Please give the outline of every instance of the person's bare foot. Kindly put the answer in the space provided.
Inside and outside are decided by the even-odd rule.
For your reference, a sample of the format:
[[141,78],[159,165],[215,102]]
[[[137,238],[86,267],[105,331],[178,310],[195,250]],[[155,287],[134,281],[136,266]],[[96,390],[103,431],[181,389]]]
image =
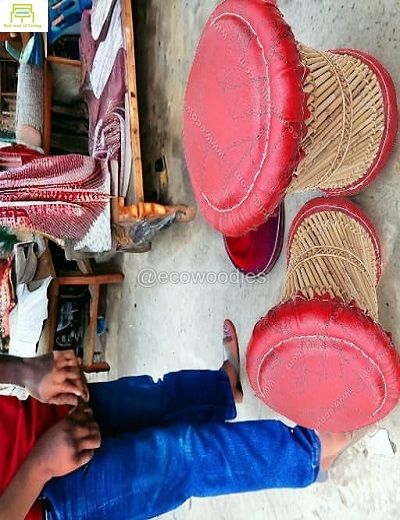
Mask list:
[[224,321],[223,330],[224,363],[223,363],[222,368],[226,373],[230,381],[233,396],[236,403],[241,403],[243,400],[243,392],[240,380],[240,361],[238,340],[235,327],[231,321],[227,319]]
[[324,471],[328,471],[337,458],[352,442],[353,432],[333,433],[329,433],[317,432],[320,439],[321,445],[321,457],[320,466]]

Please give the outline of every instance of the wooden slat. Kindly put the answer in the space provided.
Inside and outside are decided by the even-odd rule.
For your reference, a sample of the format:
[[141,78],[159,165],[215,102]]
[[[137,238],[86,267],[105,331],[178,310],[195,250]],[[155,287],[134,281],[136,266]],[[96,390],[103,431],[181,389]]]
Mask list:
[[134,40],[134,36],[132,6],[133,0],[121,0],[123,26],[125,34],[125,40],[127,63],[126,70],[127,68],[128,91],[129,95],[131,138],[133,151],[134,177],[134,194],[136,203],[144,201],[143,172],[142,166],[139,124],[138,102],[137,95],[136,68]]
[[56,64],[67,65],[81,68],[81,62],[78,60],[74,60],[72,59],[55,56],[48,56],[47,59],[48,62]]
[[111,368],[109,364],[106,362],[100,362],[96,363],[92,363],[92,364],[87,366],[83,366],[83,368],[84,372],[88,373],[109,372]]
[[[50,275],[53,279],[50,284],[48,291],[48,317],[44,324],[39,343],[40,354],[52,352],[55,345],[55,339],[57,327],[59,288],[56,277],[56,273],[52,257],[50,251],[48,241],[49,240],[45,239],[45,249],[40,258],[37,275],[39,271],[43,275]],[[45,267],[46,272],[42,272],[43,264]]]
[[51,135],[52,113],[52,74],[47,60],[45,60],[44,65],[44,111],[43,118],[44,116],[43,137],[43,148],[45,155],[49,155],[51,146]]
[[121,283],[124,279],[124,275],[121,273],[112,273],[114,274],[92,275],[81,275],[61,277],[57,279],[59,286],[74,285],[87,285],[116,284]]
[[58,308],[59,291],[59,287],[57,279],[53,279],[50,285],[48,293],[48,318],[45,323],[44,329],[42,333],[43,337],[43,342],[45,342],[45,354],[53,351],[55,344],[55,340],[57,328]]
[[90,286],[91,293],[90,316],[88,335],[88,339],[84,347],[84,366],[90,367],[93,363],[97,331],[97,320],[99,307],[100,297],[100,290],[101,286],[97,284]]

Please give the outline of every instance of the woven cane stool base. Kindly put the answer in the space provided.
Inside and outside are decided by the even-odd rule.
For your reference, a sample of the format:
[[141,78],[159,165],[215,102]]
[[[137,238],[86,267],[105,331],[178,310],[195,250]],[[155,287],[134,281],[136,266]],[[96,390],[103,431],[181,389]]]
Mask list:
[[263,225],[274,212],[288,192],[319,188],[328,194],[348,194],[360,191],[377,176],[387,161],[396,137],[398,120],[395,88],[389,75],[376,59],[362,52],[351,50],[317,51],[298,43],[274,2],[261,0],[224,0],[212,13],[204,29],[193,61],[185,97],[184,120],[184,145],[187,164],[195,197],[206,219],[226,237],[241,237]]
[[337,297],[349,304],[354,302],[373,319],[378,320],[378,309],[376,288],[381,272],[381,254],[379,241],[372,224],[356,205],[345,199],[328,199],[318,198],[305,205],[292,224],[288,245],[288,267],[282,301],[287,301],[293,298],[299,293],[311,299],[316,295],[328,294],[332,297]]
[[308,96],[308,107],[310,114],[307,124],[307,135],[302,144],[305,157],[298,166],[296,178],[291,185],[291,191],[300,191],[315,188],[340,190],[345,193],[349,187],[362,186],[360,179],[364,178],[376,159],[385,133],[385,115],[384,96],[378,77],[369,64],[350,54],[353,50],[345,55],[313,50],[300,45],[300,56],[308,71],[304,85],[304,90]]
[[364,427],[381,419],[389,413],[397,403],[400,395],[400,368],[399,359],[389,334],[384,331],[377,321],[376,287],[381,273],[381,258],[379,241],[371,223],[357,206],[344,199],[319,198],[308,202],[296,218],[290,233],[288,248],[288,270],[282,302],[256,325],[247,352],[247,370],[250,382],[255,392],[267,405],[300,425],[323,431],[348,431]]

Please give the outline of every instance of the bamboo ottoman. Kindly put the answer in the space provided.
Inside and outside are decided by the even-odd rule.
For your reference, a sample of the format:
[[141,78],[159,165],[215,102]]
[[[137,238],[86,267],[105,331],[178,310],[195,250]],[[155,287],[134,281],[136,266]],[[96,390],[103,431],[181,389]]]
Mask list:
[[400,391],[400,370],[399,359],[390,335],[379,325],[376,287],[381,275],[381,248],[375,229],[365,214],[353,203],[345,198],[316,198],[306,204],[294,220],[288,239],[287,272],[281,303],[257,323],[247,350],[247,371],[253,390],[268,406],[302,426],[330,432],[351,431],[376,422],[386,416],[398,402]]
[[[325,52],[298,43],[274,1],[260,0],[225,0],[212,13],[203,31],[189,76],[184,105],[184,145],[187,164],[195,196],[204,216],[214,228],[224,234],[227,251],[234,264],[244,271],[263,273],[271,267],[271,247],[266,246],[268,219],[281,213],[281,204],[286,194],[317,188],[329,195],[348,195],[357,193],[373,181],[385,165],[396,138],[398,113],[395,89],[389,74],[375,58],[363,52],[350,49],[341,49]],[[276,222],[276,229],[283,224]]]

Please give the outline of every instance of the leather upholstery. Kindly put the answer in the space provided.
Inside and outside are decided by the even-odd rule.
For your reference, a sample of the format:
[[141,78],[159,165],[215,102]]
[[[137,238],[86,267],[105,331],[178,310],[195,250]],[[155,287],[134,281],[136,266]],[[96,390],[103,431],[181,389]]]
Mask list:
[[215,10],[204,28],[191,71],[186,92],[184,114],[184,144],[187,163],[195,195],[205,217],[218,230],[227,236],[237,237],[243,235],[264,223],[282,200],[301,155],[300,147],[305,131],[304,122],[308,115],[302,85],[305,69],[301,62],[294,37],[274,2],[259,0],[225,0]]
[[340,300],[326,295],[307,300],[300,296],[271,310],[255,327],[247,352],[247,371],[250,382],[256,394],[270,407],[300,425],[323,431],[350,431],[374,423],[387,415],[398,402],[400,394],[400,369],[399,358],[389,335],[380,326],[354,305],[346,305]]
[[266,223],[262,225],[256,230],[248,233],[240,237],[224,237],[225,249],[231,261],[235,267],[245,274],[254,275],[266,275],[273,269],[280,255],[283,245],[285,225],[284,226],[285,218],[284,203],[281,203],[274,215],[270,217]]

